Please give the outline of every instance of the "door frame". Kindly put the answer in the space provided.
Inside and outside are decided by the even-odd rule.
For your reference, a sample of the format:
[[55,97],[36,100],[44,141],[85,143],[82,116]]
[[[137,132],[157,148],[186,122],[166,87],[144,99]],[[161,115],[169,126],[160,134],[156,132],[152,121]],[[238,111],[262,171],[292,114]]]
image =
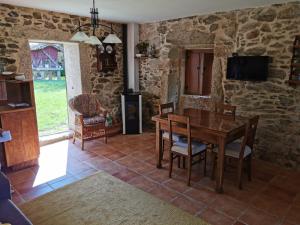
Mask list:
[[[78,43],[73,42],[61,41],[50,40],[32,39],[28,39],[28,44],[31,43],[42,43],[55,44],[59,44],[63,45],[65,51],[65,45],[76,45],[78,46],[79,54],[79,67],[80,79],[77,80],[80,80],[80,84],[81,88],[80,93],[83,93],[82,77],[81,72],[81,65],[80,58],[81,60],[80,53],[80,47]],[[69,130],[73,130],[74,128],[74,122],[71,121],[75,121],[75,117],[74,114],[70,108],[68,102],[70,98],[69,97],[69,91],[70,89],[68,87],[67,77],[68,75],[66,70],[66,66],[64,65],[65,69],[66,85],[66,90],[67,106],[68,118],[68,122]],[[66,62],[65,53],[64,56],[65,63],[66,65]],[[71,118],[74,117],[74,119]],[[37,115],[36,116],[37,118]]]

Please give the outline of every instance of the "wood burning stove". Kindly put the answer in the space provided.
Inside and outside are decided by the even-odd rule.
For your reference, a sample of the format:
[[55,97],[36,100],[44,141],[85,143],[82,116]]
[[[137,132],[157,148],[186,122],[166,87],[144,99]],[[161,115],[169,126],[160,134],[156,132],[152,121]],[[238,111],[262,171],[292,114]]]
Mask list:
[[[124,79],[123,81],[124,85],[124,91],[121,96],[122,110],[123,134],[138,134],[142,133],[142,98],[141,94],[137,92],[139,89],[137,84],[132,87],[132,80],[138,79],[138,75],[134,73],[131,67],[133,66],[135,61],[133,52],[134,54],[135,45],[131,45],[131,47],[128,47],[127,35],[129,35],[127,31],[127,25],[124,23],[123,28],[122,41],[124,46],[123,47],[123,60],[127,63],[123,63]],[[128,49],[131,49],[130,60],[128,58]],[[131,81],[129,81],[129,75],[128,77],[129,72],[128,65],[130,65],[130,73]],[[128,84],[131,83],[131,85]]]
[[142,98],[141,94],[137,93],[127,93],[121,95],[122,111],[123,130],[123,134],[137,134],[142,133]]

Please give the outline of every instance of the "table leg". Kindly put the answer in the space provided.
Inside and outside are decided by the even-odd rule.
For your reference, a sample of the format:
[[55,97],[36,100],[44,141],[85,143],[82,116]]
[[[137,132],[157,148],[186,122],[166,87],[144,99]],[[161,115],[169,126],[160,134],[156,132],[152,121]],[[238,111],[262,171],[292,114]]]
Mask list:
[[157,168],[162,168],[161,162],[162,160],[162,132],[160,128],[160,123],[158,122],[156,122],[156,150],[157,164]]
[[225,149],[225,145],[226,143],[224,138],[219,138],[219,146],[218,157],[217,168],[217,172],[216,187],[216,191],[219,193],[223,193],[223,187],[224,171],[224,167]]

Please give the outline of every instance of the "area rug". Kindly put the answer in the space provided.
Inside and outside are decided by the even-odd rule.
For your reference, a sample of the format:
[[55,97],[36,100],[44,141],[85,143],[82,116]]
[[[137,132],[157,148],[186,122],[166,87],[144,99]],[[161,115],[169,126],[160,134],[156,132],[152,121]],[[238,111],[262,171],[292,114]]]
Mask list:
[[104,172],[100,172],[96,174],[40,197],[21,206],[21,210],[27,215],[34,225],[173,225],[177,224],[184,225],[207,225],[202,220],[191,215],[159,199],[120,180]]

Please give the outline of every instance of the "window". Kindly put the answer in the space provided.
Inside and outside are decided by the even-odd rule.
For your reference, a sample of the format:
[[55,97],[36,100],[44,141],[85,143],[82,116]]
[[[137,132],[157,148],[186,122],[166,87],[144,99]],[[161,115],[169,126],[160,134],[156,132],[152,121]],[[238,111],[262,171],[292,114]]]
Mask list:
[[185,94],[196,95],[210,95],[211,91],[212,70],[212,66],[214,57],[213,50],[206,49],[204,50],[189,50],[186,52],[186,56],[185,79]]

